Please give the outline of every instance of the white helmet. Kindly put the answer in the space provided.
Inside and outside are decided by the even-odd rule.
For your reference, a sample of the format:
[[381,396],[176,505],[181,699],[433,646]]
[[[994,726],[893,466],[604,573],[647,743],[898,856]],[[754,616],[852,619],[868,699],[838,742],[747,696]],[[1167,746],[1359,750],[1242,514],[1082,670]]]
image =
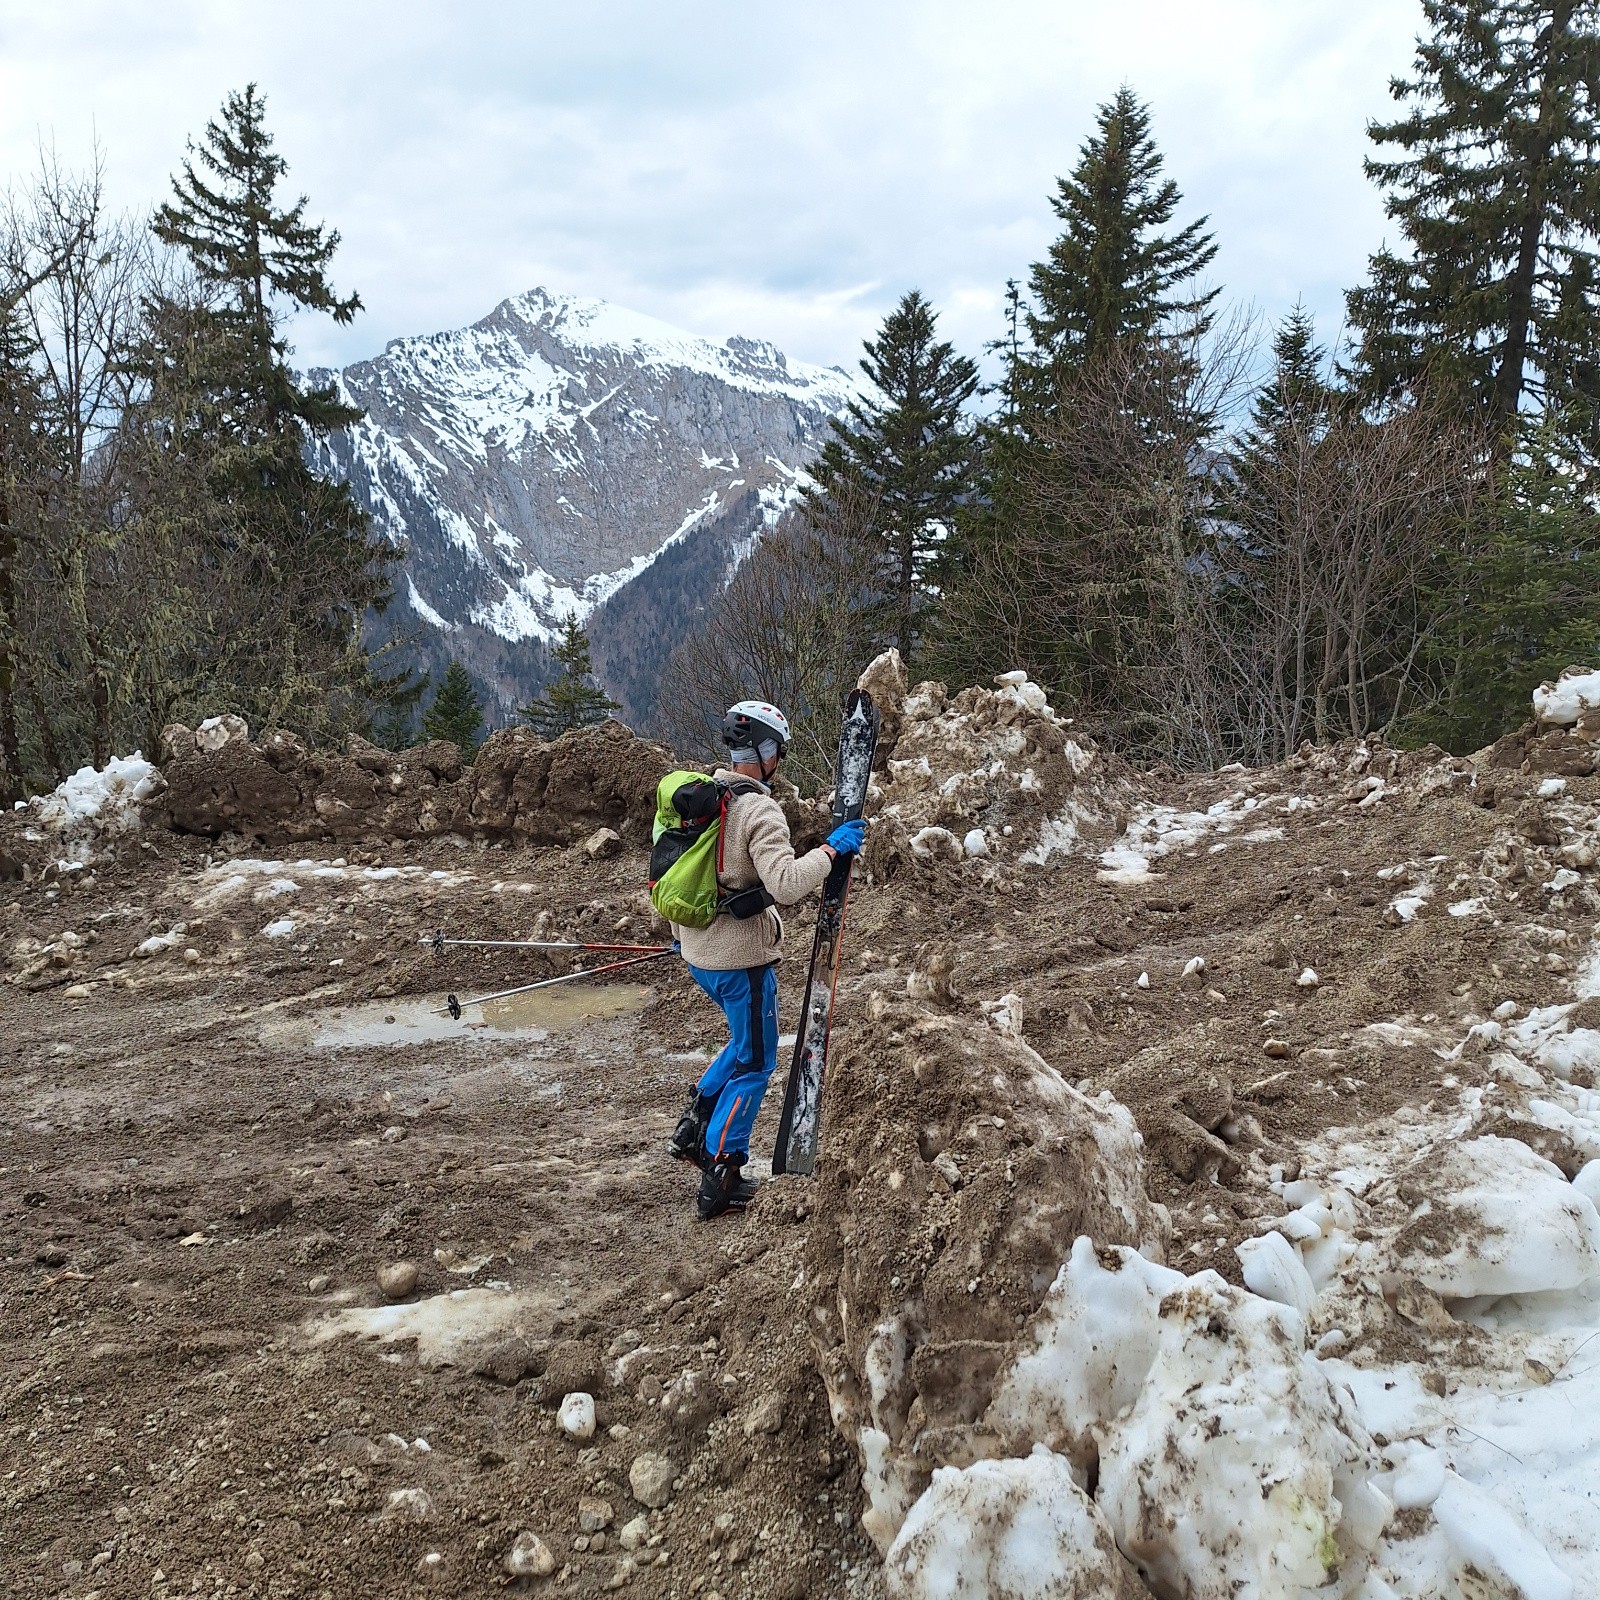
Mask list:
[[784,754],[791,736],[789,724],[784,714],[773,705],[762,701],[746,700],[731,706],[723,719],[722,740],[736,760],[767,759]]

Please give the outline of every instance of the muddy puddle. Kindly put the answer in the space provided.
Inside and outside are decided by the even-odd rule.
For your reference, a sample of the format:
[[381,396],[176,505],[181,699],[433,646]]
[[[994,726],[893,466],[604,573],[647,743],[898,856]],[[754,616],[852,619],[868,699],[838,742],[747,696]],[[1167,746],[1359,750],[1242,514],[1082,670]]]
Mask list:
[[278,1017],[262,1026],[262,1042],[327,1049],[361,1049],[489,1040],[515,1037],[538,1043],[553,1033],[641,1011],[652,1001],[653,991],[644,986],[620,984],[573,984],[511,996],[479,1005],[465,1004],[460,1021],[442,1009],[444,996],[382,1001],[329,1010],[302,1018]]

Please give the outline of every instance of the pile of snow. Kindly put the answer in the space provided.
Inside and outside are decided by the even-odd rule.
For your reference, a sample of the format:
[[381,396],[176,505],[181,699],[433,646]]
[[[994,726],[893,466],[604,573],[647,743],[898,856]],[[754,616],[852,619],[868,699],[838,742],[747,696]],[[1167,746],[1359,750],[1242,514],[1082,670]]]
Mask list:
[[32,827],[48,829],[59,836],[65,860],[80,863],[92,861],[102,841],[114,839],[137,830],[141,824],[141,807],[164,792],[166,782],[158,769],[137,751],[132,756],[112,759],[103,770],[85,765],[50,793],[18,805],[30,813],[30,837],[38,837]]
[[1541,726],[1574,728],[1589,738],[1600,736],[1600,671],[1570,667],[1554,682],[1543,682],[1533,693],[1532,700],[1535,719]]
[[1061,1241],[1083,1235],[1163,1256],[1169,1235],[1168,1215],[1145,1194],[1141,1140],[1131,1114],[1108,1096],[1093,1101],[1073,1088],[1020,1038],[1020,1003],[1008,998],[983,1017],[881,1002],[846,1034],[830,1086],[828,1162],[819,1175],[816,1216],[807,1241],[806,1287],[812,1303],[814,1338],[835,1424],[859,1453],[868,1503],[862,1527],[886,1551],[939,1465],[965,1465],[988,1453],[992,1427],[982,1422],[998,1367],[1061,1269]]
[[[1053,1480],[1064,1465],[1086,1493],[1123,1552],[1159,1594],[1294,1596],[1371,1555],[1393,1508],[1375,1484],[1381,1463],[1351,1404],[1305,1356],[1305,1324],[1299,1314],[1229,1286],[1211,1271],[1187,1277],[1125,1249],[1107,1250],[1080,1238],[999,1380],[984,1424],[997,1446],[1032,1454],[1011,1464],[1012,1497],[1060,1498]],[[982,1523],[961,1529],[980,1571],[996,1539]],[[902,1540],[924,1520],[920,1502],[902,1529]]]
[[1130,783],[1092,748],[1071,737],[1070,721],[1056,716],[1043,689],[1020,670],[999,675],[994,688],[972,687],[951,698],[942,684],[925,682],[906,692],[897,654],[888,651],[861,677],[896,727],[884,774],[872,787],[877,846],[867,860],[876,871],[894,854],[917,861],[981,861],[990,873],[1006,860],[1037,865],[1075,848],[1084,832],[1110,836],[1113,817],[1132,794]]
[[[1592,1534],[1600,1486],[1600,1176],[1600,1092],[1585,1086],[1600,1058],[1600,1031],[1587,1026],[1600,978],[1599,947],[1578,967],[1572,1000],[1526,1008],[1508,1000],[1460,1030],[1435,1018],[1373,1025],[1365,1031],[1438,1058],[1443,1094],[1374,1125],[1332,1132],[1301,1145],[1302,1176],[1271,1184],[1285,1209],[1237,1250],[1251,1290],[1307,1319],[1314,1339],[1314,1363],[1353,1402],[1364,1428],[1385,1440],[1373,1486],[1402,1509],[1429,1515],[1385,1533],[1372,1554],[1370,1593],[1421,1598],[1456,1592],[1566,1599],[1600,1591],[1600,1547]],[[1449,1069],[1469,1051],[1487,1063],[1487,1082],[1462,1086]]]
[[[891,1600],[1028,1600],[1047,1595],[1062,1600],[1108,1600],[1143,1593],[1117,1549],[1105,1516],[1077,1483],[1067,1462],[1041,1445],[1025,1460],[980,1461],[967,1468],[941,1467],[907,1518],[885,1564],[885,1585]],[[987,1536],[974,1541],[973,1528],[985,1529]]]

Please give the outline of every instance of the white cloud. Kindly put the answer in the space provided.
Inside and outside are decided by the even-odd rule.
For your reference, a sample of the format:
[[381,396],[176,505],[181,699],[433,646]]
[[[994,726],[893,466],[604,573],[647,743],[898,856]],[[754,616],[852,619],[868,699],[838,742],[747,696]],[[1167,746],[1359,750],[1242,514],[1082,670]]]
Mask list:
[[293,184],[344,236],[335,282],[360,290],[368,310],[349,330],[309,320],[294,330],[302,360],[347,362],[401,335],[462,324],[533,284],[605,297],[705,333],[765,336],[800,358],[849,365],[885,310],[906,287],[920,285],[943,311],[943,331],[970,351],[999,333],[1004,280],[1023,275],[1056,231],[1047,200],[1102,102],[1125,80],[1152,105],[1155,132],[1192,215],[1208,211],[1222,248],[1214,272],[1229,294],[1278,314],[1303,293],[1330,334],[1384,227],[1379,200],[1361,174],[1366,119],[1388,114],[1387,78],[1408,68],[1422,13],[1416,0],[986,0],[816,0],[805,8],[731,0],[622,0],[420,3],[416,0],[281,0],[267,9],[214,0],[0,0],[0,173],[25,174],[41,134],[76,163],[98,136],[119,203],[148,206],[229,89],[258,80]]

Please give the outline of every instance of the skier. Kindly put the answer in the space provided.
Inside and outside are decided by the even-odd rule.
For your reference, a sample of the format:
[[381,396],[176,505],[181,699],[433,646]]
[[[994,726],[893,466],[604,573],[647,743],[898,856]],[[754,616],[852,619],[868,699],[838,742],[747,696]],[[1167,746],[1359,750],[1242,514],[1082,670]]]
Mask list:
[[741,701],[728,710],[720,733],[732,767],[712,776],[743,789],[730,795],[723,824],[718,879],[726,900],[748,890],[763,904],[752,916],[725,909],[704,929],[672,926],[694,980],[723,1009],[731,1037],[696,1085],[668,1146],[673,1156],[702,1168],[697,1207],[703,1220],[749,1205],[756,1183],[743,1177],[751,1131],[777,1059],[778,1015],[776,971],[784,927],[772,903],[790,906],[821,887],[835,858],[860,851],[865,826],[859,819],[839,824],[821,847],[796,857],[786,819],[768,789],[787,748],[791,732],[782,711],[762,701]]

